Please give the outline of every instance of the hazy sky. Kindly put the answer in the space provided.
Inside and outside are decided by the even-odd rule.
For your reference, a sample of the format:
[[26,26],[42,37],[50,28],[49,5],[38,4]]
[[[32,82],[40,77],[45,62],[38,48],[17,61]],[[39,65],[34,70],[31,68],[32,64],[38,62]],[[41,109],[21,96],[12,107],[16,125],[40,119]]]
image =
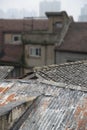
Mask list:
[[[0,0],[0,9],[2,9],[6,11],[7,9],[11,8],[15,8],[19,9],[19,10],[23,8],[30,11],[33,10],[37,11],[38,13],[39,7],[39,2],[44,0]],[[73,15],[74,19],[77,20],[77,16],[80,14],[80,10],[82,6],[86,3],[87,3],[87,0],[57,0],[61,2],[61,10],[66,10],[69,15]],[[55,1],[53,0],[46,0],[49,1]]]

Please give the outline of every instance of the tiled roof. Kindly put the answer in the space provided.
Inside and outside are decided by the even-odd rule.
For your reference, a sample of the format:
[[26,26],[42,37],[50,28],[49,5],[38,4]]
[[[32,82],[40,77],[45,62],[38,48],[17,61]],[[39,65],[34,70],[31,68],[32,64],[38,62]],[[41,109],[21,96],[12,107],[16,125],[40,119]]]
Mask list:
[[13,70],[13,67],[11,66],[0,66],[0,80],[6,78],[9,73]]
[[79,62],[64,63],[66,64],[54,65],[46,66],[39,68],[41,67],[38,67],[34,69],[36,72],[37,77],[38,77],[51,81],[53,81],[58,84],[62,84],[60,85],[65,87],[66,86],[67,86],[73,89],[84,90],[82,91],[87,91],[87,61],[77,61]]
[[[37,99],[26,113],[27,117],[24,122],[19,129],[20,130],[81,130],[86,130],[87,126],[87,93],[82,92],[74,90],[75,91],[73,91],[66,89],[66,90],[62,88],[57,92],[57,96],[41,96]],[[18,130],[17,128],[18,124],[17,123],[14,129],[14,130]],[[22,121],[24,117],[22,117],[21,119],[21,123]]]
[[4,47],[4,54],[0,59],[1,62],[13,62],[17,63],[21,61],[22,56],[23,52],[22,45],[16,45],[6,44]]
[[25,31],[38,30],[47,30],[48,28],[48,20],[46,19],[35,19],[29,18],[31,19],[0,19],[0,29],[1,27],[2,31],[7,32],[9,31],[10,32],[11,31],[16,32],[20,31],[19,32]]
[[55,49],[59,51],[63,51],[78,52],[82,52],[87,53],[87,23],[84,23],[80,22],[82,23],[76,22],[78,23],[72,22],[64,39],[63,40],[63,41],[59,47],[58,45]]

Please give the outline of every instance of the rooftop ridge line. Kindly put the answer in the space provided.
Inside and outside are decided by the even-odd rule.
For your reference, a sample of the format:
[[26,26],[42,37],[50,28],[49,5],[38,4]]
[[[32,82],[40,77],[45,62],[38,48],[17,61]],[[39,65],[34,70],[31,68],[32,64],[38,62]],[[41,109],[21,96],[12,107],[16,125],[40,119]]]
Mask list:
[[69,62],[62,64],[54,64],[46,66],[40,67],[35,67],[33,68],[34,72],[36,72],[40,70],[49,68],[50,66],[50,68],[53,67],[55,67],[66,66],[78,64],[82,64],[83,62],[83,64],[87,63],[87,60],[83,60],[83,61]]
[[[40,80],[38,81],[45,84],[52,85],[52,86],[55,85],[56,87],[68,89],[82,91],[83,92],[87,92],[87,88],[85,87],[83,87],[75,85],[69,84],[69,85],[65,83],[58,82],[58,83],[52,80],[49,81],[42,78],[42,80],[37,79]],[[76,88],[77,88],[77,89],[76,90]]]

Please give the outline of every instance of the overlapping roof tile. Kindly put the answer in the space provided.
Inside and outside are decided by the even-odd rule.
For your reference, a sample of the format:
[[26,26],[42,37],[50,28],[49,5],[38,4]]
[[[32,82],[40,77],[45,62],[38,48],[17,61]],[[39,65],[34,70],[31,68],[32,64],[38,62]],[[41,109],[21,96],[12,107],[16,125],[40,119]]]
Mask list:
[[34,69],[36,72],[37,77],[39,77],[50,81],[54,81],[55,83],[59,83],[63,86],[65,86],[63,87],[67,86],[73,89],[79,89],[77,90],[87,91],[87,61],[77,61],[79,62],[74,62],[68,63],[57,65],[53,65],[41,67],[37,67]]

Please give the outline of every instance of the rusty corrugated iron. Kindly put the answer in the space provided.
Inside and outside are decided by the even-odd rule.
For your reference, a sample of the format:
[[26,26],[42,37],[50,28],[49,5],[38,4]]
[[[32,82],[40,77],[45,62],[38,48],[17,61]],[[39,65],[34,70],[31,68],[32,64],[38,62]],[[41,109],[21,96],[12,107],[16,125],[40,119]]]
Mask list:
[[[56,97],[48,96],[42,96],[37,99],[32,106],[32,107],[28,113],[28,117],[26,118],[24,122],[19,129],[20,130],[87,130],[87,93],[81,91],[66,89],[61,88]],[[15,130],[17,130],[16,128]]]
[[[57,89],[55,85],[53,89],[51,86],[52,85],[48,85],[44,83],[44,84],[39,82],[35,80],[30,81],[24,80],[3,80],[5,81],[0,81],[0,115],[2,115],[7,112],[7,111],[12,109],[18,105],[18,103],[21,104],[19,103],[26,102],[32,100],[33,100],[39,96],[40,95],[45,95],[43,94],[49,95],[47,94],[52,95],[57,95],[58,90],[59,91],[58,87]],[[11,105],[14,104],[16,105]]]
[[[77,91],[79,90],[75,88],[74,90],[71,89],[66,86],[62,88],[60,86],[52,85],[50,80],[50,84],[48,83],[43,82],[39,80],[40,81],[34,80],[3,80],[5,81],[0,81],[0,86],[1,90],[0,95],[0,115],[2,115],[6,113],[7,111],[11,110],[15,107],[21,103],[28,101],[30,98],[30,100],[34,100],[34,102],[31,106],[25,113],[27,115],[25,119],[24,117],[26,116],[21,117],[18,123],[16,124],[15,125],[15,130],[29,130],[67,130],[86,130],[87,128],[87,91],[81,91],[83,90]],[[24,121],[22,124],[20,123],[20,126],[18,126],[19,122],[22,122],[23,120]]]

